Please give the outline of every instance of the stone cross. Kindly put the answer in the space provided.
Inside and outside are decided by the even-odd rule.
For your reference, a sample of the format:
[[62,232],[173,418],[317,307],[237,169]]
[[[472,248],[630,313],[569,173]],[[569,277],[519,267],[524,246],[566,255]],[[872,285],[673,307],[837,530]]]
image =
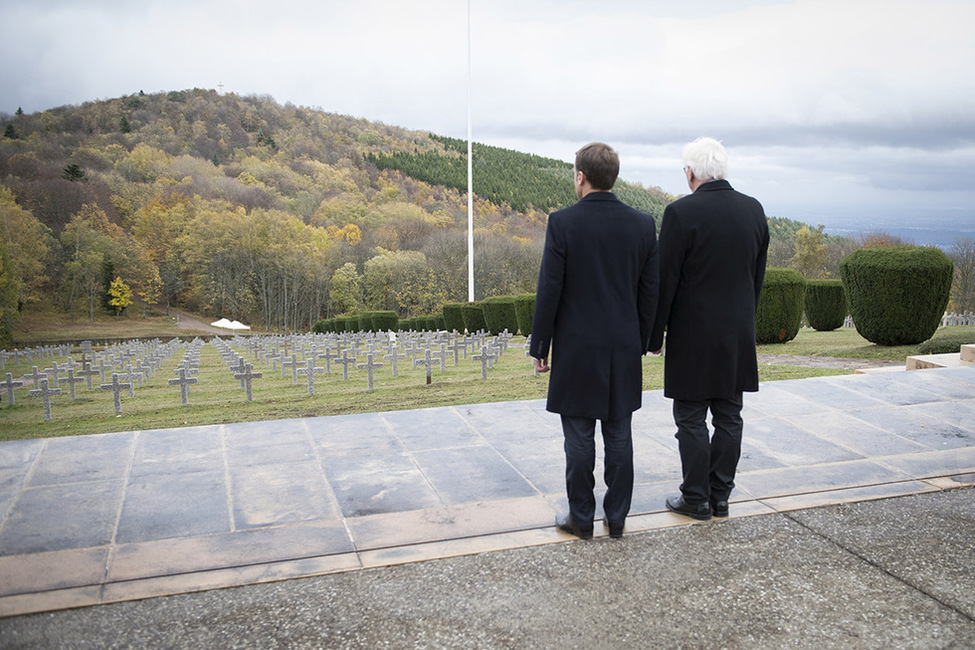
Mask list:
[[131,383],[123,383],[119,381],[120,375],[113,372],[112,375],[112,384],[101,384],[100,389],[104,391],[110,390],[113,391],[114,397],[114,406],[116,415],[121,414],[121,392],[123,389],[127,389],[131,390],[132,386]]
[[305,368],[296,369],[296,374],[303,374],[307,375],[307,388],[309,397],[314,395],[314,375],[324,373],[324,368],[315,366],[315,358],[309,357]]
[[74,370],[70,367],[67,372],[67,378],[63,380],[69,384],[69,393],[70,401],[76,401],[76,393],[75,384],[84,381],[84,378],[80,376],[76,377],[74,375]]
[[356,358],[353,354],[350,358],[348,349],[344,350],[343,349],[342,358],[337,358],[335,362],[343,364],[343,380],[348,382],[348,365],[356,363]]
[[420,365],[424,365],[426,369],[426,384],[430,385],[432,380],[431,373],[431,366],[439,360],[435,357],[431,357],[431,352],[428,347],[425,351],[425,359],[415,359],[412,366],[416,367]]
[[187,377],[187,368],[178,368],[179,379],[168,379],[168,385],[179,385],[181,393],[181,405],[185,406],[188,405],[188,397],[190,385],[198,383],[198,379],[195,377]]
[[15,405],[14,388],[20,387],[24,386],[24,382],[20,380],[13,380],[11,373],[6,373],[6,377],[4,382],[0,383],[0,387],[4,388],[6,392],[8,401],[8,405],[12,406]]
[[86,380],[86,386],[88,390],[92,390],[92,377],[100,373],[95,369],[93,369],[90,362],[85,362],[83,368],[79,373],[79,375],[84,376]]
[[101,380],[102,383],[106,382],[106,373],[110,372],[114,373],[114,363],[111,365],[106,365],[106,360],[104,357],[99,359],[99,364],[96,369],[99,371]]
[[43,374],[39,372],[37,366],[32,366],[32,372],[24,375],[23,379],[30,378],[32,387],[36,387],[40,386],[40,381],[46,377]]
[[472,360],[481,360],[482,379],[487,379],[487,370],[492,360],[498,357],[495,351],[488,345],[482,346],[480,355],[472,355]]
[[374,362],[374,356],[378,353],[371,351],[366,354],[367,362],[363,364],[358,364],[357,368],[361,370],[363,369],[367,370],[367,380],[368,392],[373,392],[374,388],[373,379],[373,369],[380,368],[384,365],[380,362]]
[[395,346],[390,346],[390,352],[384,356],[390,363],[393,378],[398,376],[398,372],[397,368],[399,359],[405,359],[407,355],[396,351]]
[[9,354],[6,349],[0,349],[0,371],[5,370],[5,366],[6,362],[9,357]]
[[283,361],[282,360],[281,368],[282,378],[285,378],[285,371],[288,366],[292,369],[292,385],[297,385],[298,369],[298,361],[296,352],[292,351],[291,357]]
[[253,372],[253,365],[246,363],[243,371],[238,373],[234,373],[234,377],[240,380],[245,387],[246,395],[246,399],[249,403],[252,399],[252,379],[262,378],[262,372]]
[[53,395],[60,395],[62,391],[60,388],[48,388],[48,381],[46,378],[40,380],[40,389],[33,389],[29,391],[28,395],[32,397],[38,396],[42,397],[44,410],[44,419],[48,421],[52,419],[50,397]]
[[135,380],[138,379],[141,387],[141,374],[134,372],[130,363],[128,363],[126,372],[119,373],[121,377],[127,381],[129,387],[128,392],[130,397],[134,397]]
[[326,374],[328,375],[332,374],[330,368],[332,359],[338,359],[338,354],[333,352],[332,347],[326,346],[324,352],[319,354],[318,357],[324,359],[326,363],[325,370]]

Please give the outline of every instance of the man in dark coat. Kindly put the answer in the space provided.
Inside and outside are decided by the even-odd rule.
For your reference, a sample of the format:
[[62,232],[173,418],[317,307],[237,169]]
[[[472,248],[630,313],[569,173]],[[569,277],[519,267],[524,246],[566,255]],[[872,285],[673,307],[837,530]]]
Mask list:
[[[649,349],[660,350],[666,327],[665,396],[672,398],[683,476],[680,495],[666,499],[668,509],[701,520],[726,516],[741,448],[742,426],[742,392],[759,390],[755,342],[755,312],[764,277],[770,233],[761,203],[734,190],[726,180],[727,156],[724,147],[714,139],[702,138],[686,146],[683,155],[685,175],[692,193],[666,206],[660,232],[660,300]],[[708,409],[712,415],[713,438],[705,422]]]
[[652,217],[622,204],[611,191],[619,172],[619,157],[610,146],[594,142],[577,151],[573,174],[578,203],[550,214],[537,289],[530,348],[536,371],[547,372],[550,347],[553,352],[546,410],[561,414],[565,443],[568,514],[556,518],[557,527],[585,539],[592,536],[594,516],[595,421],[600,419],[605,448],[605,478],[608,488],[603,502],[604,520],[612,537],[621,536],[630,505],[633,485],[631,414],[642,405],[642,356],[647,350],[656,308],[658,276],[656,234]]

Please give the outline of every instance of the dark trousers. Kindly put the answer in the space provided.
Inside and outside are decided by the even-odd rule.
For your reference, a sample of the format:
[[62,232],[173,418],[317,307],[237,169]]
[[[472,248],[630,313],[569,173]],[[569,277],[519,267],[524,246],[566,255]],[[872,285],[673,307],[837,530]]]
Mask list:
[[[734,486],[734,479],[740,455],[743,424],[741,416],[742,398],[740,392],[735,398],[694,401],[675,399],[673,405],[674,417],[678,430],[675,436],[678,440],[683,476],[683,482],[680,488],[686,502],[690,504],[727,501]],[[714,432],[712,437],[706,423],[706,416],[710,408]]]
[[[595,456],[595,419],[562,415],[566,463],[566,487],[570,513],[576,524],[584,528],[591,526],[595,516],[594,478]],[[620,418],[601,420],[601,424],[605,453],[605,467],[604,478],[607,488],[603,503],[604,514],[613,525],[622,525],[630,509],[634,479],[631,423],[632,415]]]

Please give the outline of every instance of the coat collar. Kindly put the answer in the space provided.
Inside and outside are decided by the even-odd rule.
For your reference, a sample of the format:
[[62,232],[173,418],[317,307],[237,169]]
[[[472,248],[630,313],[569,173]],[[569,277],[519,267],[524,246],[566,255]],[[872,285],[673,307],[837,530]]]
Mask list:
[[581,201],[620,201],[613,192],[609,191],[592,191],[581,199]]
[[726,180],[713,180],[705,183],[698,187],[697,192],[704,191],[727,190],[733,189],[729,182]]

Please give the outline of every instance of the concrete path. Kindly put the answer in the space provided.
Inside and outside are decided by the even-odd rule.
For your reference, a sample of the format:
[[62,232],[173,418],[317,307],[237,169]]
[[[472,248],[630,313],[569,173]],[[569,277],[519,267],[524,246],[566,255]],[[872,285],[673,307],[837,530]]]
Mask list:
[[[636,579],[659,577],[674,588],[671,604],[657,602],[672,635],[693,634],[689,596],[701,590],[719,588],[744,603],[777,596],[775,561],[796,553],[792,563],[824,610],[851,616],[866,596],[906,613],[915,621],[914,599],[941,603],[925,618],[953,631],[947,638],[973,640],[975,540],[972,491],[951,489],[975,484],[975,367],[774,382],[745,397],[746,437],[730,521],[690,526],[693,521],[664,511],[664,496],[674,493],[680,476],[669,403],[659,391],[648,392],[634,420],[637,482],[625,539],[554,544],[574,539],[556,532],[551,521],[564,504],[559,421],[537,401],[0,443],[0,615],[9,616],[316,576],[315,585],[346,585],[405,580],[461,566],[460,584],[447,587],[444,576],[427,576],[436,588],[387,605],[424,612],[454,592],[461,603],[464,580],[518,580],[535,585],[536,557],[550,584],[536,586],[547,593],[554,584],[584,582],[621,607],[638,597]],[[852,591],[830,578],[855,573],[862,562],[889,578],[896,573],[869,555],[910,564],[910,548],[921,548],[912,574],[923,584],[926,563],[938,585],[923,590],[897,577],[897,598],[859,583]],[[35,629],[26,617],[0,621],[0,645],[8,647],[11,631]],[[881,524],[904,529],[892,548],[870,531]],[[244,591],[195,594],[196,602],[231,601]],[[739,555],[746,560],[723,585],[724,568]],[[303,590],[300,583],[266,584],[262,590]],[[341,595],[328,609],[339,613],[350,606]],[[111,616],[112,608],[95,608],[84,616]],[[505,609],[486,594],[478,606]],[[496,628],[495,642],[519,626]],[[857,503],[903,495],[921,495],[905,499]],[[713,546],[723,558],[714,563],[708,555]],[[861,621],[849,629],[880,629]],[[808,508],[851,503],[857,505],[812,510]],[[447,563],[410,563],[452,557]],[[376,573],[359,570],[395,566]],[[798,573],[778,576],[794,582]],[[804,605],[783,601],[777,607]]]

